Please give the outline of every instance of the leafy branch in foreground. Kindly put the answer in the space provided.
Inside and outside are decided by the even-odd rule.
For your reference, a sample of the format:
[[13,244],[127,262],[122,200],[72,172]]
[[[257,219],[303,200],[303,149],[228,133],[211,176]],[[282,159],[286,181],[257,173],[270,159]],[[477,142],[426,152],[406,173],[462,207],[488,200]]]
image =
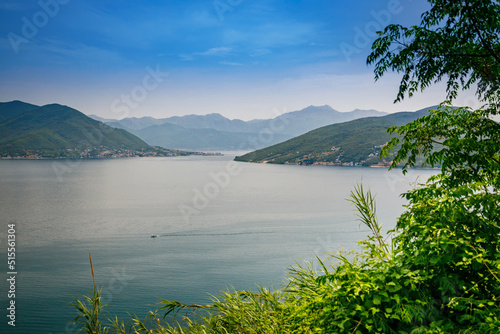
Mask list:
[[373,43],[372,51],[367,60],[368,64],[375,64],[375,78],[380,79],[388,70],[403,73],[396,101],[401,101],[407,92],[410,98],[414,93],[442,80],[447,80],[448,98],[455,99],[460,88],[468,89],[477,84],[477,95],[486,101],[497,100],[500,86],[500,8],[499,2],[495,0],[429,0],[432,8],[423,14],[420,25],[409,27],[393,24],[389,25],[380,33],[380,37]]
[[456,108],[443,104],[436,110],[431,110],[430,114],[404,126],[389,128],[388,132],[400,134],[403,139],[393,138],[382,150],[382,156],[387,156],[401,141],[402,144],[393,161],[391,168],[395,168],[399,164],[403,163],[403,173],[409,168],[415,167],[417,156],[421,155],[425,156],[424,165],[432,167],[437,165],[441,166],[442,175],[446,177],[450,186],[456,186],[474,182],[481,182],[492,183],[498,190],[500,186],[499,182],[500,168],[500,125],[491,118],[499,114],[499,110],[492,107],[482,110],[472,110],[468,107]]

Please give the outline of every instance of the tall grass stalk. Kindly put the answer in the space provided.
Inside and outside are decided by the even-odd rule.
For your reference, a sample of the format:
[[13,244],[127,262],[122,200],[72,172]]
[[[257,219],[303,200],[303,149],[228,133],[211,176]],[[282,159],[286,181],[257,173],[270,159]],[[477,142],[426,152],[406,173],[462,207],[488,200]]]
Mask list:
[[382,226],[378,221],[376,214],[376,210],[375,199],[370,190],[365,192],[362,184],[358,184],[350,194],[350,196],[347,200],[354,204],[357,212],[358,220],[372,231],[373,236],[369,237],[369,240],[373,240],[378,246],[377,248],[380,253],[380,255],[389,259],[391,252],[388,244],[381,234]]
[[79,314],[71,321],[80,326],[80,332],[91,334],[104,334],[109,331],[105,328],[103,329],[100,317],[102,311],[105,306],[102,302],[102,291],[96,285],[92,260],[90,250],[89,253],[89,258],[93,282],[93,293],[89,296],[83,296],[83,300],[80,300],[75,297],[75,302],[69,304],[74,307],[75,307]]

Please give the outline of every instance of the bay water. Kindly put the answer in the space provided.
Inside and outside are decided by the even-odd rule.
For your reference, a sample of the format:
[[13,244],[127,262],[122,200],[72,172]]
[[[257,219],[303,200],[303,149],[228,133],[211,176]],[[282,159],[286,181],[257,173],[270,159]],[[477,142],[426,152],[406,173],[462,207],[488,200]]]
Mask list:
[[[38,160],[0,161],[0,268],[3,278],[0,283],[0,333],[77,333],[77,328],[69,321],[78,314],[68,303],[91,293],[93,285],[89,261],[89,250],[92,255],[96,281],[102,289],[109,316],[129,320],[128,312],[144,318],[161,298],[190,303],[208,303],[210,296],[226,289],[257,289],[257,284],[279,288],[285,286],[288,269],[294,264],[314,260],[315,254],[325,259],[328,252],[357,249],[357,242],[370,234],[364,226],[360,226],[352,206],[346,199],[357,184],[361,183],[376,195],[378,217],[387,230],[393,228],[405,202],[399,195],[436,172],[431,170],[412,170],[405,176],[398,170],[390,171],[380,168],[335,167],[319,166],[312,167],[240,163],[232,161],[235,155],[228,154],[223,156],[202,156],[163,158],[138,158],[107,160],[65,161]],[[8,237],[15,234],[15,276],[8,266]],[[9,306],[15,301],[15,326],[9,325]],[[10,276],[14,276],[15,297],[8,293],[12,288]],[[14,231],[8,229],[14,223]]]

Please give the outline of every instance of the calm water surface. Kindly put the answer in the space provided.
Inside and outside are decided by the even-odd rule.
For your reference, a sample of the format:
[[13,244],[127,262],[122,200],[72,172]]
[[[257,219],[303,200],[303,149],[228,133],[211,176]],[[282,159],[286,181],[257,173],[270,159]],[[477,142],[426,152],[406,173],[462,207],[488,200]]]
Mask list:
[[[206,302],[209,295],[232,286],[239,289],[254,289],[257,283],[278,287],[284,284],[288,268],[295,263],[314,259],[314,252],[324,258],[327,252],[356,248],[357,241],[368,235],[368,231],[357,223],[352,207],[345,199],[356,184],[361,182],[376,194],[379,219],[387,229],[394,227],[396,218],[403,210],[404,203],[399,194],[412,187],[411,183],[429,177],[434,171],[416,170],[403,177],[399,171],[371,168],[313,167],[232,163],[233,156],[213,157],[145,158],[84,161],[71,164],[54,161],[0,161],[0,240],[3,278],[0,283],[1,333],[76,333],[76,329],[67,322],[77,314],[65,303],[72,302],[72,296],[91,293],[92,283],[88,254],[91,250],[97,282],[102,288],[109,312],[125,319],[128,312],[144,317],[161,298],[200,303]],[[8,223],[16,223],[16,327],[7,326],[7,309],[9,305],[7,278],[7,227]]]

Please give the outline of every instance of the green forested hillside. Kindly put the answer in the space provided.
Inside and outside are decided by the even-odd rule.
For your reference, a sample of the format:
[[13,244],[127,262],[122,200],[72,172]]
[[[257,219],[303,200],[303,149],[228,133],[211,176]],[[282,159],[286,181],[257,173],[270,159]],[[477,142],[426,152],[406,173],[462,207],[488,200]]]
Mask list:
[[432,107],[413,112],[400,112],[381,117],[372,117],[359,119],[343,123],[329,125],[312,131],[279,144],[264,149],[258,150],[236,158],[237,161],[254,162],[263,162],[281,164],[300,164],[371,165],[380,163],[379,154],[381,147],[392,138],[387,132],[388,127],[403,125],[425,115]]
[[100,152],[112,150],[145,150],[152,149],[149,145],[137,137],[124,130],[112,128],[88,117],[82,113],[69,107],[57,104],[51,104],[40,107],[18,101],[14,101],[0,104],[0,156],[5,157],[26,156],[49,157],[87,157],[100,154]]

